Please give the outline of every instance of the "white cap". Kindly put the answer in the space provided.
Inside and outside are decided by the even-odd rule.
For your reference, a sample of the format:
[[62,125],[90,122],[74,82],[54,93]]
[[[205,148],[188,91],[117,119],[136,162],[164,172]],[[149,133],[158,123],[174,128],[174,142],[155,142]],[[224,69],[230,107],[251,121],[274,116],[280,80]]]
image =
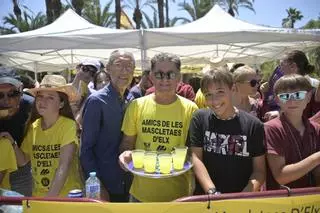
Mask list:
[[81,64],[84,65],[89,65],[93,66],[98,70],[96,71],[100,71],[100,65],[101,67],[100,61],[99,61],[95,59],[86,59],[82,61]]

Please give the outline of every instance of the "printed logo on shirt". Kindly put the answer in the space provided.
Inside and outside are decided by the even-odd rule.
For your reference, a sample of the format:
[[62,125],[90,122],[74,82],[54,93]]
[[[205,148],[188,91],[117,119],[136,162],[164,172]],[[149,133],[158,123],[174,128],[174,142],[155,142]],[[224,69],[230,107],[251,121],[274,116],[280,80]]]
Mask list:
[[[170,121],[160,120],[146,119],[142,121],[142,133],[145,134],[152,134],[152,143],[157,143],[159,144],[157,148],[158,151],[164,151],[167,149],[166,145],[170,143],[170,139],[174,137],[182,137],[183,122],[179,121]],[[151,144],[148,144],[144,143],[146,149],[147,151]],[[146,147],[146,145],[149,146],[149,147]]]
[[242,156],[246,157],[249,156],[249,152],[247,150],[247,136],[243,135],[231,135],[219,134],[214,132],[206,131],[205,134],[204,146],[204,150],[207,152],[211,152],[224,155],[233,155]]

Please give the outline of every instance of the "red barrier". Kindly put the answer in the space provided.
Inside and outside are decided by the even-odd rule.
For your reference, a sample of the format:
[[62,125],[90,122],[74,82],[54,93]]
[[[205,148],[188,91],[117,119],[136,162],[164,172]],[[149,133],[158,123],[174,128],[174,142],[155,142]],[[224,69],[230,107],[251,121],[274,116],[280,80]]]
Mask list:
[[265,191],[257,192],[250,192],[234,193],[230,193],[215,195],[203,195],[184,197],[178,199],[173,202],[199,202],[211,200],[221,200],[236,199],[257,198],[264,198],[279,197],[296,196],[305,195],[316,194],[320,194],[320,187],[313,187],[309,188],[289,189]]
[[33,200],[44,201],[63,202],[88,202],[103,203],[104,201],[97,200],[85,198],[70,198],[46,197],[45,198],[39,197],[12,197],[0,196],[0,205],[22,205],[22,201],[27,200]]

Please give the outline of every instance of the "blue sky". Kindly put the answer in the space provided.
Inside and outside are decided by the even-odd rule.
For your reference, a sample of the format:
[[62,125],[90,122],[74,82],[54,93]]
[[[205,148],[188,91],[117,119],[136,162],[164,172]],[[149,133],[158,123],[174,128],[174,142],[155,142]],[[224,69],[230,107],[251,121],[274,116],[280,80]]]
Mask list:
[[[254,7],[256,13],[253,12],[244,8],[239,10],[239,16],[236,18],[246,21],[250,23],[257,24],[266,25],[276,27],[281,27],[282,19],[286,17],[286,9],[290,7],[296,8],[301,11],[304,17],[302,21],[298,21],[295,26],[298,28],[304,25],[311,19],[317,19],[318,16],[320,16],[320,0],[255,0]],[[25,5],[29,8],[36,13],[41,11],[45,14],[45,0],[19,0],[20,4]],[[12,13],[12,0],[0,0],[0,10],[1,26],[2,24],[2,17],[6,15],[10,12]],[[175,0],[176,3],[170,3],[170,17],[179,16],[187,16],[187,13],[178,9],[177,2],[181,2],[184,0]],[[127,9],[126,11],[129,16],[132,17],[132,11]],[[103,6],[106,4],[107,0],[102,0],[100,1]],[[186,0],[187,2],[191,2],[191,0]],[[65,3],[65,0],[61,1]],[[123,0],[125,2],[129,0]]]

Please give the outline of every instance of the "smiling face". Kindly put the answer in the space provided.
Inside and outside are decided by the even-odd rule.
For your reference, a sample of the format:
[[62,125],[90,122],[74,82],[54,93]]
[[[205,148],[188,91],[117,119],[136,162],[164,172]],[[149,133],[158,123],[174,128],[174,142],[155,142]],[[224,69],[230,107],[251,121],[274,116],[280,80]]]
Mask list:
[[133,73],[135,68],[135,64],[131,57],[126,55],[119,55],[113,62],[112,64],[108,65],[108,69],[110,74],[111,81],[113,85],[120,89],[124,89],[128,87],[130,84],[133,78]]
[[59,95],[58,92],[52,91],[39,91],[36,96],[36,108],[39,114],[39,115],[43,116],[50,115],[54,115],[59,114],[60,107],[62,107],[61,104],[61,100]]
[[156,93],[165,95],[166,94],[175,94],[176,92],[176,88],[180,80],[180,72],[175,63],[170,61],[164,60],[166,61],[162,61],[156,62],[154,67],[151,73],[150,74],[151,80],[155,88]]
[[16,114],[19,109],[21,96],[22,94],[16,87],[10,84],[0,84],[0,108],[4,109],[2,110],[1,111],[1,117],[4,118],[10,117]]
[[204,91],[204,94],[206,101],[207,106],[209,106],[219,118],[224,119],[228,118],[234,114],[234,109],[232,103],[232,92],[231,88],[227,85],[223,83],[221,83],[211,82],[208,86],[206,91]]

